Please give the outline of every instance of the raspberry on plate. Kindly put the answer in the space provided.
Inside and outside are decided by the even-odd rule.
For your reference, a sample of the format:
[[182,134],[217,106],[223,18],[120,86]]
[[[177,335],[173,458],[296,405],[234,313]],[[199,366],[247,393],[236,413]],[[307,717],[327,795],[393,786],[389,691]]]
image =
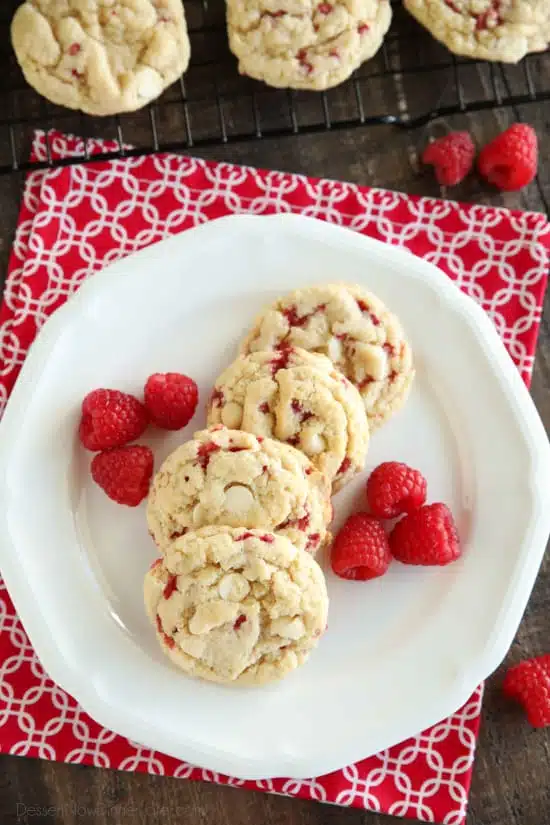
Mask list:
[[93,451],[99,451],[122,446],[140,437],[148,425],[148,417],[146,409],[140,401],[132,395],[116,390],[99,388],[89,393],[82,402],[82,412],[79,428],[79,438],[84,447]]
[[372,514],[380,518],[390,519],[419,508],[425,503],[427,491],[427,482],[423,475],[418,471],[401,462],[390,461],[381,464],[373,470],[367,481],[366,488],[366,494],[368,505]]
[[187,425],[193,416],[198,402],[198,389],[194,380],[183,374],[177,373],[157,373],[150,376],[146,382],[144,394],[146,406],[152,421],[159,427],[171,430],[178,430]]
[[475,146],[469,133],[465,131],[457,131],[448,134],[429,143],[422,155],[422,163],[434,166],[437,180],[441,185],[455,185],[459,183],[465,178],[472,168],[475,156]]
[[462,554],[457,530],[451,513],[448,507],[442,503],[434,503],[429,505],[425,505],[406,516],[397,523],[390,535],[389,540],[391,551],[395,558],[404,563],[416,565],[445,565],[456,560]]
[[365,513],[358,513],[350,516],[337,534],[331,549],[331,565],[334,573],[343,578],[353,580],[367,580],[381,576],[387,571],[391,560],[391,555],[388,540],[382,524],[379,520]]
[[131,445],[104,451],[94,456],[91,466],[91,473],[94,480],[104,491],[107,496],[118,503],[133,507],[138,505],[148,494],[154,465],[153,453],[149,447],[137,445]]
[[478,158],[478,168],[481,175],[500,189],[506,191],[514,191],[522,188],[532,182],[537,173],[538,159],[538,144],[536,132],[530,125],[518,123],[510,127],[485,146],[481,151]]
[[538,657],[523,661],[508,670],[505,676],[502,688],[505,695],[520,702],[526,711],[528,720],[532,726],[539,728],[550,726],[550,653]]

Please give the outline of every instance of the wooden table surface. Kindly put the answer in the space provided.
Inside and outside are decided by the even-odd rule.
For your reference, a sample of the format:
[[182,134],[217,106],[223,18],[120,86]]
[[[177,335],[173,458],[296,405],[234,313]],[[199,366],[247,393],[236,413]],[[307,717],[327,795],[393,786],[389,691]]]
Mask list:
[[[150,825],[178,823],[189,825],[307,825],[396,825],[403,820],[309,802],[176,779],[104,770],[5,756],[1,758],[0,795],[0,823],[56,822],[65,825],[92,823],[99,825]],[[438,125],[408,132],[380,126],[326,134],[302,136],[227,146],[196,155],[334,178],[432,196],[443,195],[463,200],[545,212],[550,201],[550,104],[525,106],[520,112],[505,110],[451,118],[443,124],[445,128],[469,128],[480,145],[520,117],[537,128],[543,161],[537,181],[521,193],[503,195],[483,185],[475,176],[454,190],[442,193],[430,172],[420,168],[418,156],[429,135],[442,129]],[[527,656],[550,652],[550,558],[547,554],[517,637],[503,666],[487,682],[482,726],[472,786],[468,825],[545,825],[550,822],[550,730],[534,731],[526,724],[520,712],[501,700],[498,686],[505,666]],[[550,424],[550,298],[546,299],[532,388],[534,398],[548,431]],[[0,265],[4,273],[16,223],[21,190],[21,179],[7,176],[0,178]]]

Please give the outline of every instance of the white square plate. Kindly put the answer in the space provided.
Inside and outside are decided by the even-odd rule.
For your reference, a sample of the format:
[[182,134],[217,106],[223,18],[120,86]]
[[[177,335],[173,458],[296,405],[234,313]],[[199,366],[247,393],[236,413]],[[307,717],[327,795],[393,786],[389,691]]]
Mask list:
[[[280,776],[302,777],[326,773],[399,742],[454,712],[503,659],[516,631],[532,588],[550,530],[550,447],[528,393],[487,316],[436,268],[404,251],[322,222],[287,215],[266,217],[234,216],[203,225],[125,258],[92,277],[45,326],[31,350],[0,426],[1,568],[20,616],[45,669],[102,724],[134,740],[208,769],[252,779]],[[115,505],[90,481],[89,455],[79,446],[76,433],[81,399],[91,389],[103,385],[140,393],[147,375],[155,371],[183,371],[196,378],[204,401],[216,375],[234,357],[236,346],[258,311],[273,298],[296,287],[338,280],[361,283],[379,295],[401,318],[411,341],[417,364],[417,379],[408,405],[371,439],[367,470],[387,459],[403,460],[421,469],[428,478],[430,500],[447,502],[455,514],[464,547],[463,558],[444,569],[413,568],[394,563],[384,578],[363,584],[334,578],[325,559],[331,605],[328,631],[306,665],[281,683],[259,689],[230,689],[189,679],[174,669],[161,653],[142,608],[142,579],[156,553],[146,531],[144,507],[132,510]],[[336,497],[336,527],[361,500],[366,473]],[[205,422],[202,410],[184,433],[149,438],[158,461]]]

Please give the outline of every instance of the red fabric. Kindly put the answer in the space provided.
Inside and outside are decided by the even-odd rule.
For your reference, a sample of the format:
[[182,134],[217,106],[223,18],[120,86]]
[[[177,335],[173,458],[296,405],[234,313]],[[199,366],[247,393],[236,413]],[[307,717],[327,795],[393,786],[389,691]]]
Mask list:
[[[439,266],[488,311],[525,381],[529,383],[546,281],[550,227],[543,215],[411,197],[395,192],[363,188],[350,184],[200,161],[192,158],[162,155],[33,173],[28,177],[0,315],[0,413],[38,328],[84,280],[107,263],[173,233],[232,212],[268,213],[291,210],[340,224],[390,243],[399,244]],[[482,686],[455,715],[410,740],[330,775],[307,780],[281,779],[247,783],[202,770],[144,748],[99,726],[45,674],[28,641],[7,593],[0,585],[0,751],[20,755],[213,781],[454,825],[464,820],[480,715]],[[80,140],[50,133],[52,155],[61,157],[83,149]],[[44,134],[37,134],[34,151],[39,158],[46,158]],[[89,149],[98,149],[106,144],[89,142]]]

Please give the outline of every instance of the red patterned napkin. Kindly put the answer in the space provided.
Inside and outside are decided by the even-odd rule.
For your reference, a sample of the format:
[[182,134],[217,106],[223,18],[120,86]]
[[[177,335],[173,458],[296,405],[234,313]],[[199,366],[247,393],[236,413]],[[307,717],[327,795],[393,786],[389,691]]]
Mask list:
[[[441,267],[488,311],[527,384],[530,378],[548,266],[550,227],[543,215],[411,197],[395,192],[363,188],[350,184],[160,154],[154,157],[121,160],[32,173],[27,182],[0,315],[0,414],[3,409],[29,347],[42,323],[90,276],[110,262],[169,235],[229,213],[298,212],[352,228],[367,235],[405,247]],[[464,820],[480,717],[482,686],[455,715],[401,744],[327,776],[304,780],[283,779],[245,782],[191,766],[141,746],[100,727],[66,693],[48,678],[30,645],[5,588],[0,583],[0,751],[26,756],[206,780],[350,806],[448,825],[459,825]],[[48,136],[53,157],[82,153],[82,141],[51,132]],[[47,158],[45,134],[38,133],[32,150],[39,159]],[[88,141],[88,150],[105,149],[105,144]]]

